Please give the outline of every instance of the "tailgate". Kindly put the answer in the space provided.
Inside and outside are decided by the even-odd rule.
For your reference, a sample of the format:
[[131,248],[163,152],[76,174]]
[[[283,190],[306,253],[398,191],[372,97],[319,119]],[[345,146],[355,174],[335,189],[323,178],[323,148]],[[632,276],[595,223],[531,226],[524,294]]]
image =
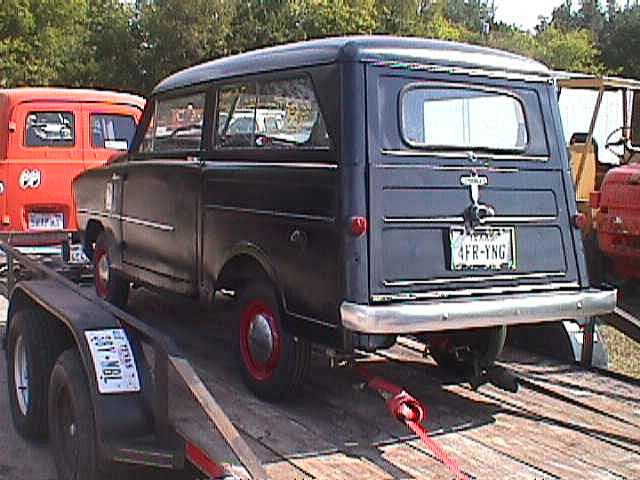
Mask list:
[[[471,95],[466,94],[469,83],[442,82],[438,77],[386,75],[381,68],[368,67],[370,144],[369,149],[370,291],[373,299],[413,298],[569,288],[579,287],[575,245],[575,232],[571,225],[567,191],[567,171],[554,128],[545,129],[543,119],[551,116],[546,83],[515,86],[492,79],[483,84],[474,78]],[[460,144],[477,142],[482,148],[461,149]],[[502,142],[515,142],[506,150]],[[426,92],[407,96],[415,89]],[[481,99],[480,105],[472,103],[477,98]]]

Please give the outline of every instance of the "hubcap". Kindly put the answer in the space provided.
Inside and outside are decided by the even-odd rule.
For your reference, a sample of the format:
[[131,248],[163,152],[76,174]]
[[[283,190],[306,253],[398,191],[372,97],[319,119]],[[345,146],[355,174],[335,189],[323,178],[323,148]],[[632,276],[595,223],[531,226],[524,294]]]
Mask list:
[[255,300],[246,307],[241,318],[241,351],[243,359],[248,371],[255,380],[262,381],[267,381],[273,376],[280,362],[281,354],[281,338],[277,317],[265,301]]
[[99,279],[103,285],[107,285],[109,281],[109,266],[108,259],[106,253],[103,253],[100,257],[98,261],[98,273]]
[[30,394],[29,389],[28,363],[25,343],[21,334],[16,341],[14,355],[14,380],[17,400],[19,408],[22,414],[26,416],[28,408]]
[[257,314],[252,319],[249,327],[248,338],[248,345],[250,354],[257,363],[264,364],[269,360],[273,352],[273,335],[269,321],[264,314]]

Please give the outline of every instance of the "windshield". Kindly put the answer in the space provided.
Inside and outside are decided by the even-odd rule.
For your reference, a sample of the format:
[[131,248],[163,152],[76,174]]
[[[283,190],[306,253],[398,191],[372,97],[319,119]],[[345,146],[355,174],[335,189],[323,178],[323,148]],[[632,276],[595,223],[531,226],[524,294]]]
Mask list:
[[128,150],[135,133],[136,126],[134,118],[128,115],[104,114],[91,114],[92,138],[92,144],[94,148],[100,148],[118,150]]
[[433,147],[463,149],[513,150],[521,150],[527,145],[528,136],[522,104],[515,98],[503,93],[467,88],[436,88],[419,86],[410,88],[403,93],[401,98],[402,132],[405,142],[414,147]]
[[[565,138],[568,142],[576,134],[581,134],[585,137],[589,130],[591,121],[593,116],[598,95],[597,90],[563,88],[560,93],[559,104]],[[619,164],[619,158],[616,154],[605,148],[607,138],[611,132],[623,125],[623,103],[621,91],[605,91],[602,101],[593,134],[597,150],[596,154],[599,162],[611,164]]]

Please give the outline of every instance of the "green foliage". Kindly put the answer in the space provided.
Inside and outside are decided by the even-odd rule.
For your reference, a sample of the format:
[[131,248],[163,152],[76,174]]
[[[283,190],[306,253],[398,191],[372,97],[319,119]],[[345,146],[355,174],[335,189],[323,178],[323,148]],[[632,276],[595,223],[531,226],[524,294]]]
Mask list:
[[638,34],[640,31],[640,6],[635,6],[628,9],[617,13],[611,22],[609,27],[603,40],[603,58],[609,69],[615,72],[628,77],[640,78],[640,37]]
[[[159,80],[180,69],[210,59],[271,45],[335,35],[380,34],[427,37],[488,45],[539,59],[554,68],[598,73],[615,72],[640,77],[640,7],[620,8],[614,0],[595,0],[565,1],[531,33],[496,22],[491,0],[148,0],[135,2],[114,0],[4,0],[0,4],[0,86],[48,84],[79,85],[126,90],[147,94]],[[488,25],[492,26],[489,34],[482,29]]]

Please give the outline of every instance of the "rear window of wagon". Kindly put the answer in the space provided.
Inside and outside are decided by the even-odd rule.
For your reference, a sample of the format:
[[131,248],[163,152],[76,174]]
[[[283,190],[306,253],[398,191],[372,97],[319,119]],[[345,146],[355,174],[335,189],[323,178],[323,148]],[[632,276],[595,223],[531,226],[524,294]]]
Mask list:
[[434,86],[417,84],[408,86],[401,92],[401,130],[404,142],[413,147],[425,148],[483,149],[512,151],[526,149],[529,139],[523,106],[517,98],[504,92],[464,87]]

